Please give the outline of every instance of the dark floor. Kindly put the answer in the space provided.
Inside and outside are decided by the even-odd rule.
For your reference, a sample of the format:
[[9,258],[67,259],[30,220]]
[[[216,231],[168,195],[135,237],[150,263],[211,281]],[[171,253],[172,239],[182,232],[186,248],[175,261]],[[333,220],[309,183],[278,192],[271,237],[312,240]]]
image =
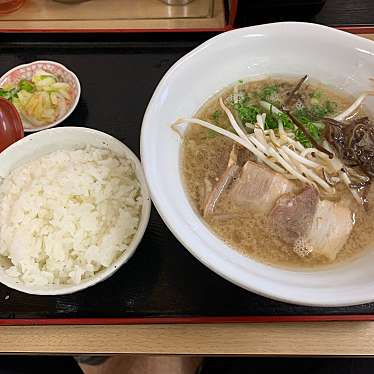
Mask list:
[[[130,356],[120,355],[110,357],[99,365],[78,364],[74,357],[64,356],[55,357],[43,356],[0,356],[0,374],[41,374],[48,373],[58,374],[62,373],[75,374],[183,374],[214,374],[221,373],[225,374],[266,373],[284,372],[289,374],[374,374],[374,358],[273,358],[269,357],[261,358],[202,358],[183,356]],[[88,361],[95,362],[95,360],[87,359],[77,361]]]

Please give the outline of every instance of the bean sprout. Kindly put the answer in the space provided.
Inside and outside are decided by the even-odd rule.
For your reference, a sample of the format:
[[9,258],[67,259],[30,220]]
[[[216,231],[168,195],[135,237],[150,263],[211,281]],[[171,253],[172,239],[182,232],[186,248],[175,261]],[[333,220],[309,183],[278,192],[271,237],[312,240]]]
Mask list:
[[[344,183],[351,192],[356,201],[361,204],[362,200],[357,191],[350,187],[353,183],[348,172],[342,163],[336,156],[333,150],[325,140],[322,145],[333,157],[331,158],[325,153],[314,147],[306,148],[299,142],[295,140],[295,135],[291,130],[285,129],[281,119],[278,120],[278,129],[265,129],[265,125],[266,113],[256,115],[256,124],[246,124],[246,127],[254,131],[250,134],[246,133],[245,129],[238,124],[233,114],[220,97],[219,104],[226,114],[236,134],[208,122],[195,118],[189,118],[179,119],[172,127],[174,127],[182,123],[190,123],[202,126],[218,133],[238,143],[248,150],[256,157],[258,162],[263,162],[273,170],[281,174],[288,179],[297,180],[314,186],[318,189],[322,189],[326,193],[331,194],[335,193],[334,185],[340,182]],[[261,105],[267,110],[276,113],[282,113],[279,109],[264,101],[260,101]]]
[[343,112],[333,118],[334,120],[338,121],[342,121],[344,120],[353,113],[357,110],[367,96],[374,96],[374,92],[373,91],[369,92],[365,92],[360,95],[350,107],[349,107]]

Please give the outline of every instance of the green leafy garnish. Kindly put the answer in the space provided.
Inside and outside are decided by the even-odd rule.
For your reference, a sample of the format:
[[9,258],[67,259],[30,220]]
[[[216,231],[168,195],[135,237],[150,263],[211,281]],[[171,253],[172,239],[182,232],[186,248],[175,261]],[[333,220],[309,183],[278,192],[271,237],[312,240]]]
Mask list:
[[[216,110],[210,116],[216,126],[220,126],[219,122],[220,116],[221,118],[222,113],[220,110]],[[207,138],[214,138],[217,134],[217,133],[209,129],[207,131]]]
[[[265,129],[270,129],[277,130],[279,127],[279,121],[281,121],[284,128],[292,131],[295,135],[295,139],[306,147],[312,147],[312,144],[304,134],[285,113],[274,113],[272,105],[280,108],[282,104],[276,102],[276,95],[279,91],[279,86],[274,83],[264,87],[250,96],[246,93],[238,102],[230,104],[235,110],[238,118],[244,123],[257,123],[257,116],[265,111],[259,105],[259,100],[265,101],[271,104],[270,109],[266,112],[265,125]],[[312,103],[310,106],[293,110],[292,113],[303,125],[313,139],[320,143],[324,126],[317,122],[322,118],[334,114],[337,108],[337,103],[325,99],[322,91],[316,90],[309,94]]]
[[270,110],[266,112],[265,125],[265,129],[278,129],[279,125],[279,120],[282,121],[284,128],[291,129],[289,130],[294,130],[294,125],[289,117],[284,113],[274,113],[272,109],[273,107],[274,106],[270,106]]
[[337,109],[337,104],[338,103],[327,100],[324,105],[325,106],[325,110],[327,111],[326,115],[329,115],[335,113]]
[[207,138],[212,138],[216,137],[217,133],[214,131],[210,129],[207,129]]
[[278,85],[274,84],[266,86],[256,95],[262,100],[269,101],[272,95],[278,93]]
[[31,93],[35,91],[35,86],[31,81],[24,79],[22,79],[18,84],[19,91],[20,90],[24,90]]
[[270,106],[270,111],[268,111],[265,120],[265,129],[277,129],[278,127],[278,119],[276,114],[274,112],[273,114],[272,106]]
[[308,118],[310,120],[315,121],[332,114],[336,112],[337,105],[336,103],[329,100],[326,100],[324,103],[320,104],[314,104],[312,105],[308,108],[302,108],[298,109],[294,112],[295,116]]
[[259,113],[260,115],[260,110],[255,106],[248,104],[244,102],[239,102],[234,104],[234,108],[237,112],[241,120],[245,123],[256,123],[256,118]]
[[18,92],[22,90],[24,90],[28,92],[34,92],[35,88],[34,84],[30,81],[25,79],[21,79],[17,85],[17,86],[6,89],[4,88],[0,88],[0,97],[2,97],[8,100],[12,101],[13,99],[18,97]]
[[309,94],[309,97],[312,98],[317,99],[317,100],[321,99],[322,95],[322,92],[318,90],[315,91]]
[[[321,140],[321,135],[323,128],[319,127],[308,118],[304,116],[297,116],[297,118],[304,126],[310,135],[319,143]],[[306,147],[312,147],[312,145],[309,140],[305,137],[304,133],[299,129],[295,129],[295,136],[296,140],[297,140]]]
[[[307,108],[301,108],[294,111],[293,113],[297,119],[301,122],[312,137],[318,142],[320,142],[323,129],[323,126],[318,126],[314,123],[322,118],[335,113],[337,107],[337,103],[327,100],[321,104],[314,104]],[[296,139],[302,144],[307,147],[311,147],[312,145],[301,130],[295,129],[295,135]],[[322,94],[318,91],[313,92],[315,98],[320,97]]]
[[301,143],[304,147],[309,148],[311,145],[310,141],[309,141],[301,130],[297,129],[295,132],[295,139]]
[[319,119],[331,114],[336,110],[337,104],[328,100],[321,105],[312,105],[310,109],[310,111],[312,118]]
[[213,112],[211,116],[211,118],[212,118],[214,122],[218,123],[219,121],[219,119],[222,113],[220,110],[217,110]]
[[[297,140],[306,147],[311,147],[312,145],[308,139],[301,130],[297,128],[287,114],[283,113],[274,113],[271,106],[269,111],[267,113],[265,121],[265,129],[279,129],[279,121],[282,121],[283,127],[290,130],[294,132],[296,141]],[[308,117],[299,115],[298,114],[297,118],[304,126],[311,136],[318,142],[320,142],[322,129],[312,122]]]
[[284,128],[291,129],[292,131],[295,127],[293,123],[289,117],[284,113],[281,113],[277,115],[277,118],[282,121]]
[[244,83],[244,82],[241,78],[238,82],[241,84]]
[[11,100],[15,97],[17,97],[17,92],[19,91],[17,87],[15,87],[9,90],[6,90],[2,88],[0,88],[0,97],[3,97],[4,99]]

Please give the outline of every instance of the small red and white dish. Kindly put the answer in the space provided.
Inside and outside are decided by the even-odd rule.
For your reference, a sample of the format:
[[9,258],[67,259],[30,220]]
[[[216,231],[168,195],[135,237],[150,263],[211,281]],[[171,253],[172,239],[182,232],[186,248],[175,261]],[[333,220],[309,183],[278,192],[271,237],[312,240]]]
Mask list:
[[20,112],[25,132],[34,132],[53,127],[65,120],[74,110],[79,100],[81,92],[80,82],[75,74],[63,65],[57,62],[44,60],[41,60],[17,66],[10,70],[0,77],[0,87],[2,87],[13,84],[18,84],[22,79],[31,80],[39,70],[53,75],[58,78],[58,83],[67,83],[70,87],[69,91],[71,97],[68,102],[64,111],[53,121],[46,123],[39,123],[37,124],[28,118],[21,112]]

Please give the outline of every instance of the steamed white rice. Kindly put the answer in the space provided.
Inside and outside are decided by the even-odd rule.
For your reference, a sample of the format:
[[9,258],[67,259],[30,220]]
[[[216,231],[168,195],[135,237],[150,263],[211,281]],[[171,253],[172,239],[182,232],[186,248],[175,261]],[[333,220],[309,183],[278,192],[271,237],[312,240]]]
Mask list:
[[140,185],[135,175],[132,161],[116,155],[109,151],[91,147],[70,151],[57,151],[17,168],[4,179],[0,186],[0,255],[8,259],[7,274],[26,284],[41,286],[49,284],[78,284],[83,280],[91,278],[95,273],[112,264],[131,242],[138,228],[142,204]]

